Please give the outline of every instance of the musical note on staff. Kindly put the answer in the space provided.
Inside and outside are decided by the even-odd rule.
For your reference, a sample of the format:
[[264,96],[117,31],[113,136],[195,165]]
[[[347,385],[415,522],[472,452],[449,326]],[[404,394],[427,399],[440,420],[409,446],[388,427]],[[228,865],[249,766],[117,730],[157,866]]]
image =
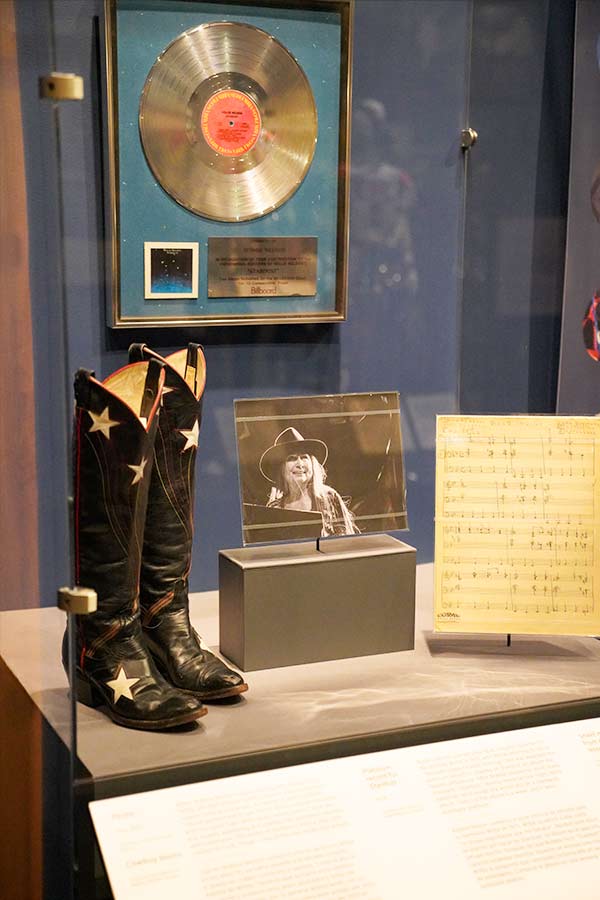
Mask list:
[[434,628],[439,631],[600,635],[600,418],[553,416],[439,416],[437,421]]

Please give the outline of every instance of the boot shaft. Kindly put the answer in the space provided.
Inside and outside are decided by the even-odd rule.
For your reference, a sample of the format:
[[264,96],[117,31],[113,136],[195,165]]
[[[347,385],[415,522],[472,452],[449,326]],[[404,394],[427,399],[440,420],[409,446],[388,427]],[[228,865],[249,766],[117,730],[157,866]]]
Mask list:
[[195,466],[201,418],[206,369],[204,356],[199,345],[191,344],[187,348],[164,358],[160,357],[144,345],[135,344],[130,347],[130,359],[155,359],[164,363],[165,381],[161,414],[158,426],[146,522],[141,573],[141,596],[146,618],[148,622],[166,606],[172,609],[187,605],[187,579],[191,564],[193,533]]
[[160,363],[154,361],[127,366],[100,382],[87,370],[79,370],[75,377],[75,396],[76,402],[73,449],[74,481],[75,582],[96,589],[98,596],[98,612],[91,620],[97,625],[118,617],[127,619],[137,608],[140,558],[161,392],[164,379]]

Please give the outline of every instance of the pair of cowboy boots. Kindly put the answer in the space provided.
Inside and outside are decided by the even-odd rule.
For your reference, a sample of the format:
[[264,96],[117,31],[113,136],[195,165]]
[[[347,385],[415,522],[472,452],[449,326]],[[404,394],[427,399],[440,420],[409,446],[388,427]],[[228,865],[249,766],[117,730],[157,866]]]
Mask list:
[[[75,584],[97,590],[98,612],[77,617],[76,695],[82,703],[103,707],[116,723],[133,728],[155,730],[184,725],[206,714],[203,702],[236,696],[248,689],[242,677],[203,647],[189,620],[188,579],[192,554],[194,474],[205,377],[205,362],[200,347],[194,344],[163,359],[141,343],[130,346],[130,363],[101,382],[91,372],[81,369],[75,375],[74,486]],[[62,659],[66,663],[66,640]]]

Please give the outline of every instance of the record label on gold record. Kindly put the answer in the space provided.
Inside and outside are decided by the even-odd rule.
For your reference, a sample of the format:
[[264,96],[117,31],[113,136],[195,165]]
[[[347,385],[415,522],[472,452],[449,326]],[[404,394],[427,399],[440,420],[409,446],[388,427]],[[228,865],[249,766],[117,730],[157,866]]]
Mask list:
[[218,92],[211,97],[203,109],[201,120],[202,133],[209,146],[215,151],[225,156],[239,156],[251,150],[255,145],[260,135],[261,123],[260,113],[257,106],[251,98],[238,91],[225,90]]
[[164,49],[149,72],[141,95],[139,121],[142,145],[149,166],[162,188],[184,207],[201,216],[220,221],[243,221],[260,217],[278,208],[298,189],[310,168],[317,138],[317,110],[307,75],[288,50],[269,33],[245,23],[222,22],[204,24],[183,33]]

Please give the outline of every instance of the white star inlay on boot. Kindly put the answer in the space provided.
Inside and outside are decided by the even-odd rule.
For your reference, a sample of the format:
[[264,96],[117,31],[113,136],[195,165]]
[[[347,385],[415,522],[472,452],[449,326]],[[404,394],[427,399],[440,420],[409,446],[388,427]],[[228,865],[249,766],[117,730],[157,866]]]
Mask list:
[[122,696],[133,701],[133,696],[131,692],[131,687],[137,683],[141,678],[128,678],[124,669],[121,665],[118,672],[117,678],[106,682],[107,686],[113,690],[114,694],[114,703],[116,704]]
[[197,420],[196,420],[192,429],[190,430],[180,430],[180,432],[186,439],[186,443],[182,450],[184,452],[189,449],[193,447],[197,448],[198,444],[199,430],[199,425]]
[[141,481],[143,477],[146,464],[147,464],[147,458],[143,457],[139,465],[129,464],[128,463],[128,467],[135,473],[135,476],[130,484],[133,485]]
[[110,428],[122,423],[115,420],[111,420],[109,416],[109,411],[108,406],[99,415],[89,410],[87,411],[92,420],[92,425],[89,430],[89,432],[99,431],[108,439],[110,439]]

